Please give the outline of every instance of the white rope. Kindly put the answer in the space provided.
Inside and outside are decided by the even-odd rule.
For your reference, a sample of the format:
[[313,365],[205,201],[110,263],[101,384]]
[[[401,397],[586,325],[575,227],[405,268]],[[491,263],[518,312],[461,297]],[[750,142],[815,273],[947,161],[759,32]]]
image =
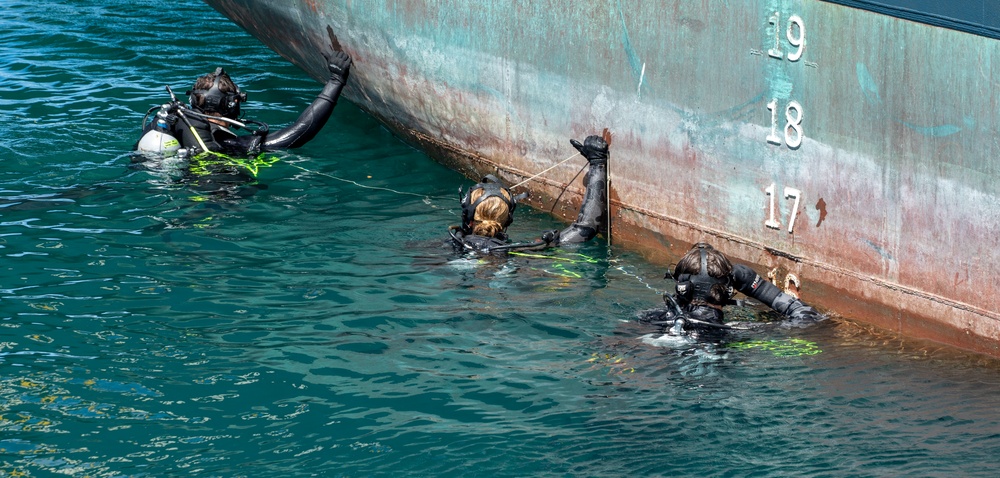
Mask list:
[[517,184],[513,185],[510,189],[516,188],[534,179],[559,166],[576,157],[580,153],[575,153],[569,157],[550,167],[532,176]]
[[[389,188],[365,185],[352,180],[345,179],[321,172],[308,169],[292,163],[285,163],[291,166],[311,174],[322,176],[339,181],[349,183],[361,188],[386,191],[401,195],[406,195],[424,198],[426,203],[432,197],[426,195],[415,193],[395,190]],[[435,199],[443,199],[441,198],[433,198]]]

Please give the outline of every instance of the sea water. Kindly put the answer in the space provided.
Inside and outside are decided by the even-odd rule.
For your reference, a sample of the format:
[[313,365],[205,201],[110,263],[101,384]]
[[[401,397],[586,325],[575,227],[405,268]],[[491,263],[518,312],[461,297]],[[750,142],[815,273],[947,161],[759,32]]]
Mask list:
[[[472,183],[404,144],[345,100],[318,138],[299,150],[268,155],[251,183],[216,189],[183,178],[183,163],[135,167],[129,154],[147,108],[167,101],[166,84],[181,94],[200,76],[222,65],[249,95],[247,116],[279,127],[291,123],[322,86],[202,3],[104,0],[44,1],[0,1],[0,472],[7,476],[505,476],[995,476],[1000,462],[1000,378],[996,361],[895,338],[836,319],[798,330],[776,326],[736,334],[728,344],[712,346],[651,339],[636,315],[660,304],[665,266],[598,241],[580,247],[504,259],[463,257],[446,244],[447,227],[459,220],[457,187]],[[522,208],[510,233],[528,241],[541,231],[565,226],[543,212]]]

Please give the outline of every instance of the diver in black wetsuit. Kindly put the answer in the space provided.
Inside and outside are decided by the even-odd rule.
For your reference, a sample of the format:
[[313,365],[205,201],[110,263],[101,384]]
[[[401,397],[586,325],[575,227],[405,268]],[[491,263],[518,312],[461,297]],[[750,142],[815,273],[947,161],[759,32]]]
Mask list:
[[584,178],[586,191],[576,222],[561,231],[552,230],[544,232],[539,240],[529,243],[510,243],[506,231],[513,221],[512,215],[518,201],[526,197],[526,193],[515,196],[494,176],[489,175],[469,190],[462,199],[462,225],[449,228],[452,240],[457,249],[489,254],[508,251],[514,249],[537,249],[564,244],[587,242],[607,227],[607,176],[608,144],[601,136],[591,135],[582,143],[571,139],[571,144],[588,160],[589,169]]
[[666,333],[673,335],[694,335],[700,338],[719,339],[730,327],[724,324],[723,306],[733,303],[732,298],[736,291],[740,292],[761,302],[790,319],[791,323],[803,325],[821,320],[822,316],[811,307],[800,300],[779,290],[775,285],[760,276],[750,268],[740,264],[734,265],[721,253],[705,242],[693,246],[677,264],[672,276],[677,282],[675,295],[664,294],[665,308],[648,311],[641,320],[661,326]]
[[[350,56],[342,51],[327,57],[330,77],[320,93],[291,126],[271,132],[265,123],[239,119],[241,103],[247,102],[247,95],[239,89],[222,68],[217,68],[215,72],[198,78],[193,88],[188,92],[190,105],[186,106],[177,101],[150,109],[147,115],[156,109],[161,110],[148,125],[144,118],[143,135],[135,149],[141,152],[168,155],[178,154],[182,149],[190,158],[207,151],[239,156],[253,156],[263,151],[297,148],[314,138],[330,117],[342,90],[346,84],[352,62]],[[248,123],[257,126],[251,134],[237,135],[230,127],[246,127]]]

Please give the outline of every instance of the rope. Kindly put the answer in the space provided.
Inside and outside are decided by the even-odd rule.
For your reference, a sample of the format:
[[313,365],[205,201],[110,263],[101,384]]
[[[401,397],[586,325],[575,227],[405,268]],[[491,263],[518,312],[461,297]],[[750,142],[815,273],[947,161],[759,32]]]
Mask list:
[[351,184],[361,188],[386,191],[401,195],[413,196],[423,198],[427,202],[432,199],[446,200],[449,198],[441,197],[433,197],[421,194],[396,190],[388,188],[364,185],[355,181],[338,177],[328,174],[308,169],[293,163],[285,163],[291,166],[311,174],[322,176],[339,181]]
[[576,157],[580,153],[575,153],[569,157],[542,171],[528,178],[521,182],[510,187],[512,189],[521,186],[526,183],[536,178],[557,167]]

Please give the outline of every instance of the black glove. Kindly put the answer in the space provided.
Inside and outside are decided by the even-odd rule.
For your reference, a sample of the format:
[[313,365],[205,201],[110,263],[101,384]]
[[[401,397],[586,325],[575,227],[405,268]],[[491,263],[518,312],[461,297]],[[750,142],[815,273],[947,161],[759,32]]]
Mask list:
[[559,237],[559,231],[555,230],[549,230],[542,233],[541,238],[547,245],[558,241]]
[[251,157],[255,157],[261,153],[262,149],[262,145],[265,139],[265,135],[258,134],[260,131],[255,131],[251,135],[250,134],[251,138],[246,144],[247,155]]
[[784,315],[789,319],[790,325],[806,325],[823,319],[822,315],[810,306],[804,303],[799,299],[793,297],[783,293],[774,301],[773,308]]
[[662,309],[654,309],[643,312],[639,319],[640,322],[661,326],[673,326],[678,317],[674,310],[669,308]]
[[328,68],[331,74],[331,80],[341,82],[342,84],[346,84],[349,75],[349,71],[352,64],[352,60],[348,54],[342,51],[338,51],[330,55],[324,54],[328,62]]
[[788,310],[787,317],[788,315],[789,320],[787,325],[794,326],[807,326],[824,319],[824,317],[814,309],[798,300],[796,300]]
[[576,140],[571,139],[570,142],[588,161],[591,165],[598,164],[603,164],[607,162],[609,156],[608,151],[608,145],[601,136],[591,135],[586,138],[583,144]]

